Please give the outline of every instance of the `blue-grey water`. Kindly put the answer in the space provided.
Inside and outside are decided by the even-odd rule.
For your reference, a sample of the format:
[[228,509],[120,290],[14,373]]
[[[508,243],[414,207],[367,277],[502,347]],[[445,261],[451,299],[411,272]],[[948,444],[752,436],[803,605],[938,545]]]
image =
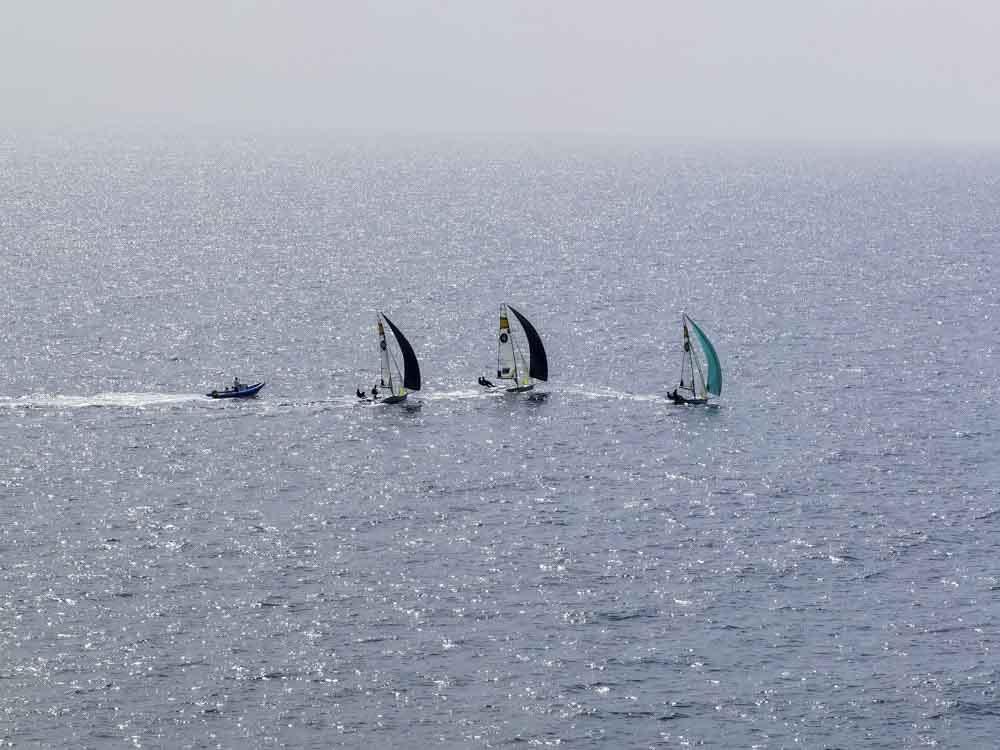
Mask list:
[[[0,150],[0,745],[22,748],[444,747],[985,748],[997,743],[1000,527],[996,343],[1000,193],[1000,153],[936,149],[720,147],[643,143],[416,138],[4,135]],[[483,395],[474,380],[493,369],[499,303],[510,302],[531,319],[548,345],[551,378],[544,401]],[[375,311],[381,309],[410,337],[425,375],[419,410],[357,406],[353,393],[376,377]],[[672,407],[662,397],[680,368],[680,316],[686,310],[713,339],[724,365],[725,389],[716,409]],[[201,395],[233,379],[269,381],[255,402],[215,402]]]

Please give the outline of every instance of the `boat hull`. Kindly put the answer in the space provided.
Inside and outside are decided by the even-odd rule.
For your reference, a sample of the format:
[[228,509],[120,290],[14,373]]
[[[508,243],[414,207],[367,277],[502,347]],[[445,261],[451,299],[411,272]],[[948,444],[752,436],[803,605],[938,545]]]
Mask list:
[[708,403],[708,398],[695,398],[689,399],[679,395],[668,394],[667,399],[672,402],[679,405],[704,405]]
[[512,387],[505,389],[505,393],[522,393],[532,391],[535,387],[533,383],[529,385]]
[[260,382],[246,387],[236,391],[220,391],[214,390],[206,394],[209,398],[218,399],[247,398],[256,396],[266,384],[265,382]]
[[404,402],[407,398],[407,393],[402,395],[396,395],[381,399],[381,403],[389,405]]

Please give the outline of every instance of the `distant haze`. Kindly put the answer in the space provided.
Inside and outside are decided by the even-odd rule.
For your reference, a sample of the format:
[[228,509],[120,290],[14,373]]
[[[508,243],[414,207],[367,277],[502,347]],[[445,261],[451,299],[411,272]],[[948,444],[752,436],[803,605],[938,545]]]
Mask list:
[[0,127],[50,127],[142,124],[433,132],[570,133],[716,139],[756,138],[883,141],[997,142],[1000,132],[1000,2],[980,0],[811,0],[611,2],[532,1],[262,2],[56,2],[6,2],[0,23]]

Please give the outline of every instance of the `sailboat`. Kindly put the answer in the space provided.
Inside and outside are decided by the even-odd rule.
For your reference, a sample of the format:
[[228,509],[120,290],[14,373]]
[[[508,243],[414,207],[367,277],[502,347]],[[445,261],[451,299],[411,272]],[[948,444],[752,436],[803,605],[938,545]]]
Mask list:
[[[683,342],[680,383],[674,391],[668,394],[668,398],[678,404],[707,404],[710,395],[719,396],[722,390],[722,372],[720,362],[714,347],[709,339],[697,324],[687,314],[682,314]],[[689,330],[693,332],[704,355],[704,369],[700,357],[696,356],[691,341]]]
[[[531,391],[535,387],[533,381],[546,381],[548,377],[548,366],[546,353],[539,334],[529,320],[512,306],[503,303],[500,308],[497,359],[497,379],[511,381],[512,385],[504,389],[509,393],[519,393]],[[517,320],[523,333],[523,340],[510,325],[508,310]],[[491,386],[485,379],[480,379],[480,384]],[[525,353],[525,343],[528,349]]]
[[[411,345],[394,323],[380,311],[377,315],[377,326],[379,346],[380,370],[379,386],[371,388],[371,400],[389,404],[399,403],[406,400],[408,391],[418,391],[422,387],[418,361]],[[391,347],[385,331],[385,324],[389,327],[395,340],[395,347]],[[357,394],[361,399],[369,397],[359,390]]]

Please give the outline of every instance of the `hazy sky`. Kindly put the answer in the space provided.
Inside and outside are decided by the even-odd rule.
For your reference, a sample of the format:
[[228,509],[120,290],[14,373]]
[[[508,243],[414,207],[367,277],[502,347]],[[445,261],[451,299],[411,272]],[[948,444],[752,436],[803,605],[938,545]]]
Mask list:
[[555,132],[734,139],[765,137],[834,140],[1000,141],[1000,0],[663,0],[659,2],[536,0],[286,1],[0,0],[0,124],[43,126],[160,123],[168,127],[190,124],[447,132]]

